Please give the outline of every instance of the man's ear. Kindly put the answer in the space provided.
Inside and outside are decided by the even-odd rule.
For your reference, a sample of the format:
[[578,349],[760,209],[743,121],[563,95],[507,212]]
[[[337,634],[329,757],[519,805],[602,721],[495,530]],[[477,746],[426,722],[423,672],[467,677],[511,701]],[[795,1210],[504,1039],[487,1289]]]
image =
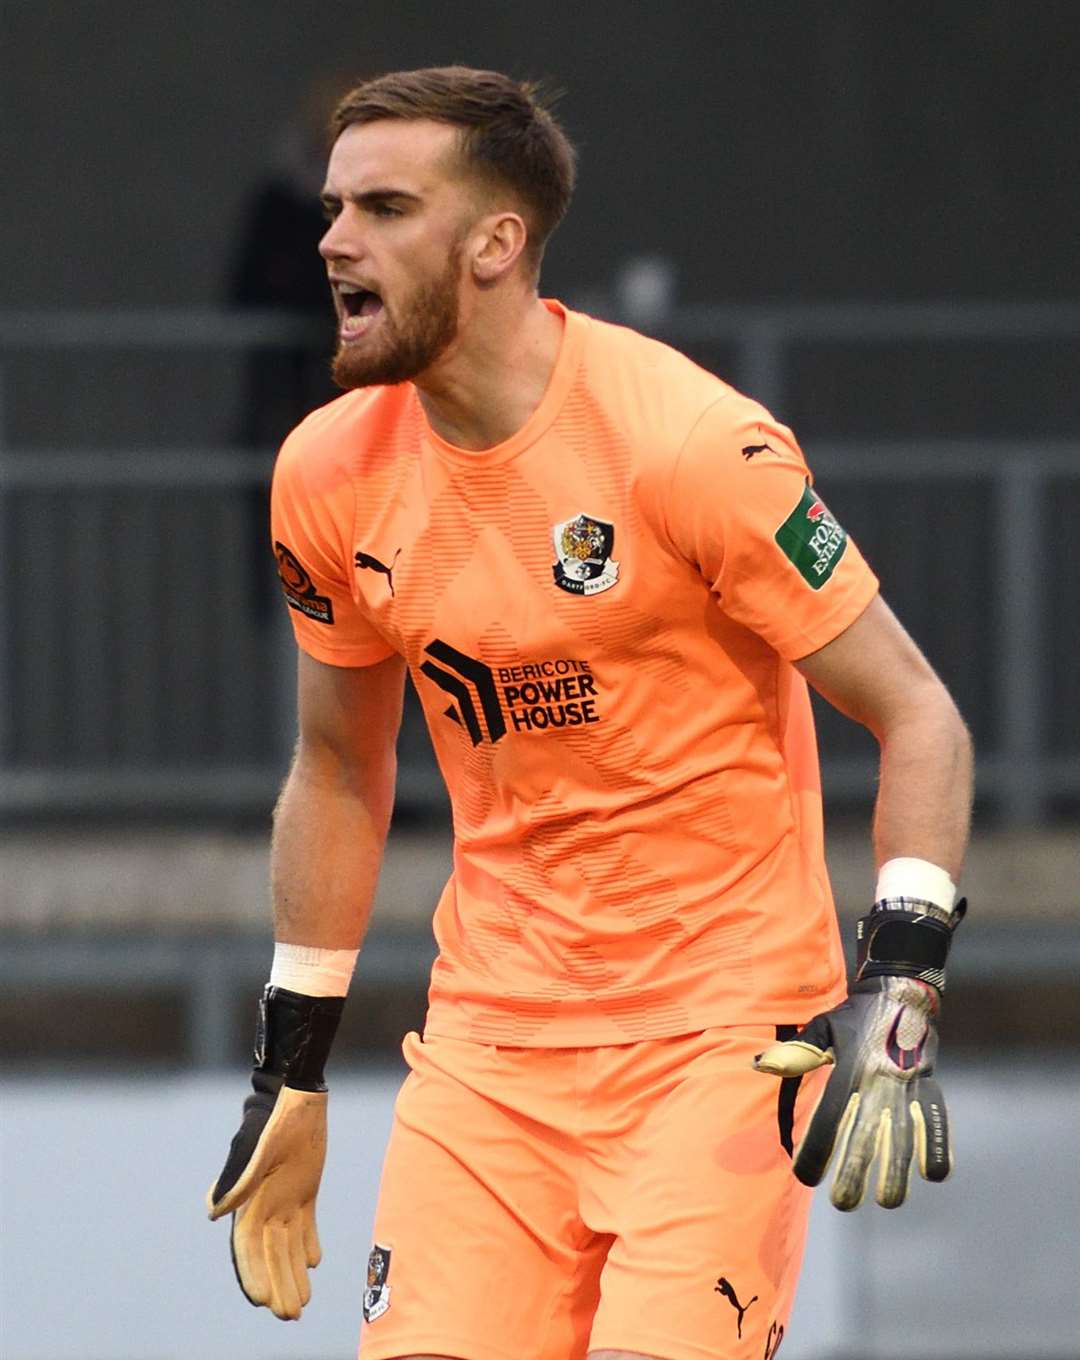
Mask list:
[[482,286],[496,283],[511,270],[525,249],[528,237],[527,226],[518,213],[504,212],[485,217],[474,227],[471,265],[474,278]]

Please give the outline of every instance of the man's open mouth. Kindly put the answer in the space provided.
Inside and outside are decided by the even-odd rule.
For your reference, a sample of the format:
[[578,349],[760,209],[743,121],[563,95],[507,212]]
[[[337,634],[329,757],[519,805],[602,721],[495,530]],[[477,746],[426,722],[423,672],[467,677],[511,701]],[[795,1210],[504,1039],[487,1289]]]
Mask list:
[[376,292],[351,285],[338,285],[338,292],[345,316],[349,318],[369,318],[381,311],[383,305],[381,297]]
[[383,303],[380,295],[374,291],[347,280],[334,280],[333,284],[341,311],[339,327],[339,338],[342,343],[350,343],[360,341],[376,323],[383,310]]

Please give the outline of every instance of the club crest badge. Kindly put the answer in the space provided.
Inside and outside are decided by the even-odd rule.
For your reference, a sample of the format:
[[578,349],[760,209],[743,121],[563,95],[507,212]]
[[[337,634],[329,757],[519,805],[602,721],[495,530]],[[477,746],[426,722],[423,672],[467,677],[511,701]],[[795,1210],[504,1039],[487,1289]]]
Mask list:
[[593,595],[609,589],[618,582],[620,564],[610,558],[614,545],[614,525],[581,512],[575,517],[553,526],[553,538],[557,561],[552,565],[555,584],[570,593],[581,595]]
[[362,1309],[364,1320],[369,1324],[386,1312],[390,1305],[391,1288],[387,1282],[392,1251],[388,1248],[375,1243],[369,1255],[367,1270],[366,1285],[363,1295]]

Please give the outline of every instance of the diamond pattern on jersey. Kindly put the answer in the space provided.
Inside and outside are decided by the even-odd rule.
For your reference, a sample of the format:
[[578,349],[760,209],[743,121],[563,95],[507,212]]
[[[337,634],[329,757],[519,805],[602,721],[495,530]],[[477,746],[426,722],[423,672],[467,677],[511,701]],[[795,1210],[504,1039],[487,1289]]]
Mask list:
[[[283,535],[334,607],[334,629],[293,617],[302,645],[332,664],[367,665],[394,650],[406,658],[453,801],[455,870],[434,918],[440,950],[431,989],[433,1032],[509,1044],[615,1043],[699,1026],[811,1015],[843,978],[820,847],[820,810],[809,708],[780,639],[823,643],[866,605],[872,581],[851,544],[823,591],[807,591],[771,538],[790,509],[802,454],[765,412],[680,356],[640,336],[568,314],[564,349],[532,435],[474,457],[432,438],[414,390],[406,386],[347,396],[298,432],[278,495],[293,538]],[[584,513],[611,529],[617,581],[592,595],[560,589],[552,575],[553,529]],[[788,452],[787,465],[746,462],[741,449],[764,438]],[[353,567],[356,552],[393,566],[393,594],[382,575]],[[775,572],[760,579],[761,520]]]

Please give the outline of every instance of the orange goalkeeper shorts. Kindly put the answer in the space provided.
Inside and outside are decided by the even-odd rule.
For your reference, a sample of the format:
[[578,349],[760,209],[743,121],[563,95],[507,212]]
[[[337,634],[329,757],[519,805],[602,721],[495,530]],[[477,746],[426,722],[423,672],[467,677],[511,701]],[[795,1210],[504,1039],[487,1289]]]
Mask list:
[[360,1360],[436,1354],[463,1360],[582,1360],[591,1349],[623,1349],[672,1360],[771,1360],[787,1322],[802,1256],[811,1194],[792,1175],[790,1152],[819,1093],[821,1075],[782,1083],[751,1070],[751,1058],[779,1036],[777,1027],[756,1024],[611,1047],[568,1049],[501,1048],[440,1037],[408,1035],[403,1049],[411,1070],[398,1098],[381,1187],[364,1298]]

